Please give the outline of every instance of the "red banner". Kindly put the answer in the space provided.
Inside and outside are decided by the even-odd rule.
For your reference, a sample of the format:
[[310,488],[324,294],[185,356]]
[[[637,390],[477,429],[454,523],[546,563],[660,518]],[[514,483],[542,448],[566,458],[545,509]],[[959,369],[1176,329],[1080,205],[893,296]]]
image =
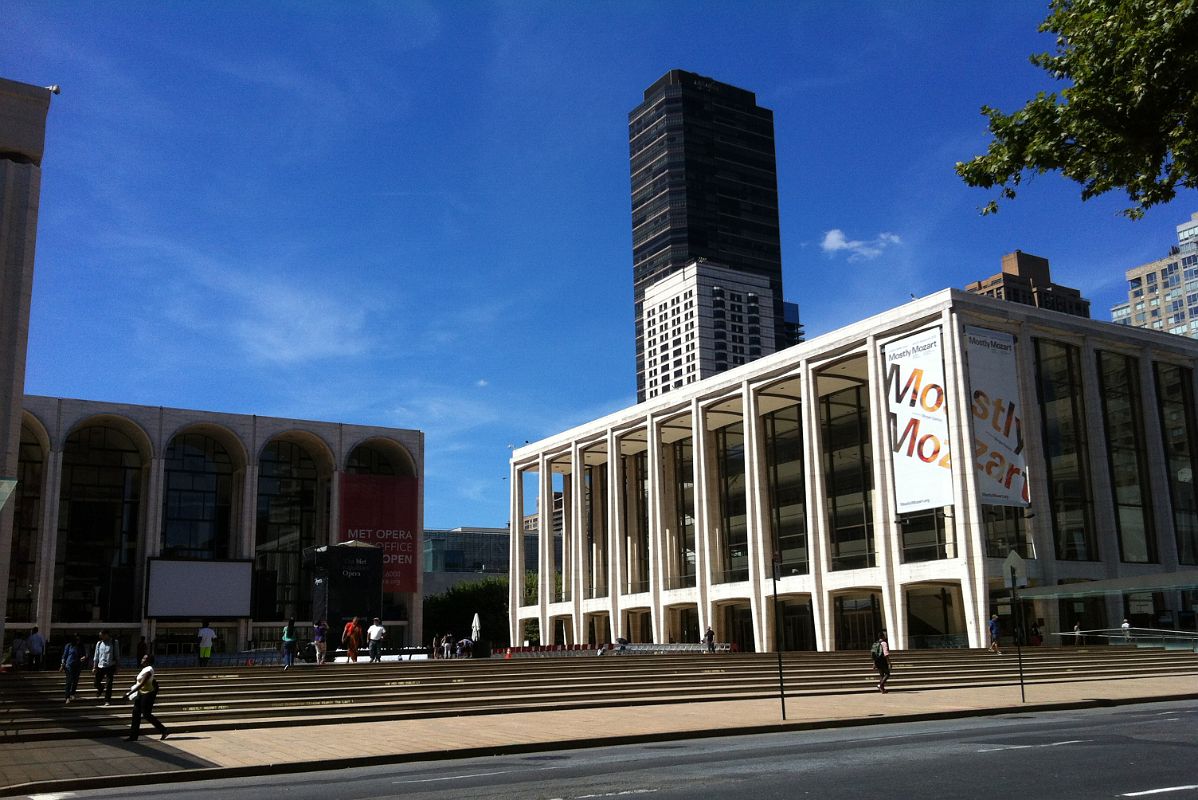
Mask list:
[[379,546],[383,551],[383,591],[413,592],[417,590],[419,559],[417,528],[417,479],[412,477],[383,476],[342,473],[340,485],[340,529],[337,536],[340,542],[355,540]]

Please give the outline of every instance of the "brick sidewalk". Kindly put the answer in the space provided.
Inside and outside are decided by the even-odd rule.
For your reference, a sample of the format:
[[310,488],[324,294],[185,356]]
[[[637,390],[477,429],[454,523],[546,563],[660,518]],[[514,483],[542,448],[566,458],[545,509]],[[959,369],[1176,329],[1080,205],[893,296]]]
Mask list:
[[596,745],[625,741],[639,741],[902,721],[906,719],[967,716],[1078,706],[1198,697],[1198,681],[1186,677],[1029,684],[1026,705],[1021,704],[1018,686],[787,697],[787,722],[782,722],[777,699],[516,713],[385,722],[182,733],[160,742],[152,735],[133,743],[120,740],[85,740],[0,744],[0,795],[20,794],[192,778],[288,772],[365,764]]

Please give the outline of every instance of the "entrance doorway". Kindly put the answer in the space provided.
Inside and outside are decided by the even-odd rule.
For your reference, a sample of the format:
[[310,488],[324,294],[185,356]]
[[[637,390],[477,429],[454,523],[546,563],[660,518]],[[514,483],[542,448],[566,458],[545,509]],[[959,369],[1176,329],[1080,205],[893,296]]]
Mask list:
[[875,592],[838,595],[834,602],[834,625],[836,632],[836,650],[869,650],[880,631],[884,628],[881,611],[880,594]]

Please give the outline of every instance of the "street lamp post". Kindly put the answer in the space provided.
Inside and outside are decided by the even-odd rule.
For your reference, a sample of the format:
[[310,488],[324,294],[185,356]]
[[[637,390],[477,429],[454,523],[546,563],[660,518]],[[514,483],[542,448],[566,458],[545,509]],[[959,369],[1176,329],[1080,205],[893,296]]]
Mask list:
[[780,555],[775,551],[772,561],[773,603],[773,610],[775,626],[775,647],[777,652],[778,666],[779,694],[782,720],[786,721],[786,714],[784,680],[782,652],[783,634],[779,609],[777,583],[780,564]]

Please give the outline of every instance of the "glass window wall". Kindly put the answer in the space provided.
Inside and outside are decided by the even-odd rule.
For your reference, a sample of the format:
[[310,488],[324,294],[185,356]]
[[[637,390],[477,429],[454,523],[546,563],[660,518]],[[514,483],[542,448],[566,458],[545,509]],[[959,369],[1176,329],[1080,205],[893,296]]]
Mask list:
[[1091,485],[1088,470],[1088,445],[1079,347],[1065,343],[1035,338],[1037,381],[1041,406],[1044,446],[1056,556],[1058,560],[1091,561],[1099,560],[1093,521]]
[[[317,505],[318,471],[314,461],[303,447],[292,442],[276,441],[266,446],[259,462],[258,498],[254,581],[254,619],[259,620],[282,620],[305,617],[311,608],[311,582],[302,570],[302,551],[318,543]],[[320,543],[327,543],[327,536],[320,536]]]
[[115,427],[96,425],[73,431],[64,445],[55,572],[54,620],[61,623],[112,622],[135,622],[141,618],[141,607],[134,585],[142,468],[142,457],[130,437]]
[[1138,360],[1122,354],[1100,351],[1097,356],[1103,411],[1103,415],[1121,561],[1133,563],[1154,563],[1158,560],[1155,534],[1149,496],[1149,483],[1147,471]]
[[745,491],[745,464],[743,423],[736,423],[715,430],[716,455],[718,470],[722,560],[721,570],[716,574],[716,582],[735,582],[748,580],[749,575],[746,496]]
[[829,522],[829,538],[831,569],[838,570],[872,567],[876,564],[872,515],[872,495],[873,485],[867,387],[855,386],[821,397],[822,441]]
[[164,512],[162,556],[168,558],[211,560],[229,558],[232,525],[233,463],[225,448],[214,438],[198,433],[184,433],[173,438],[165,453]]
[[676,547],[676,562],[678,566],[678,574],[671,588],[694,588],[696,581],[694,469],[693,454],[693,440],[688,437],[670,445],[674,480]]
[[1192,371],[1188,368],[1161,362],[1154,364],[1161,429],[1167,467],[1178,558],[1181,564],[1191,565],[1198,564],[1198,494],[1195,490],[1194,476],[1198,473],[1198,429],[1195,424],[1195,413]]
[[807,574],[810,570],[807,539],[803,435],[801,405],[797,404],[765,415],[763,419],[773,552],[779,559],[779,577],[795,574]]

